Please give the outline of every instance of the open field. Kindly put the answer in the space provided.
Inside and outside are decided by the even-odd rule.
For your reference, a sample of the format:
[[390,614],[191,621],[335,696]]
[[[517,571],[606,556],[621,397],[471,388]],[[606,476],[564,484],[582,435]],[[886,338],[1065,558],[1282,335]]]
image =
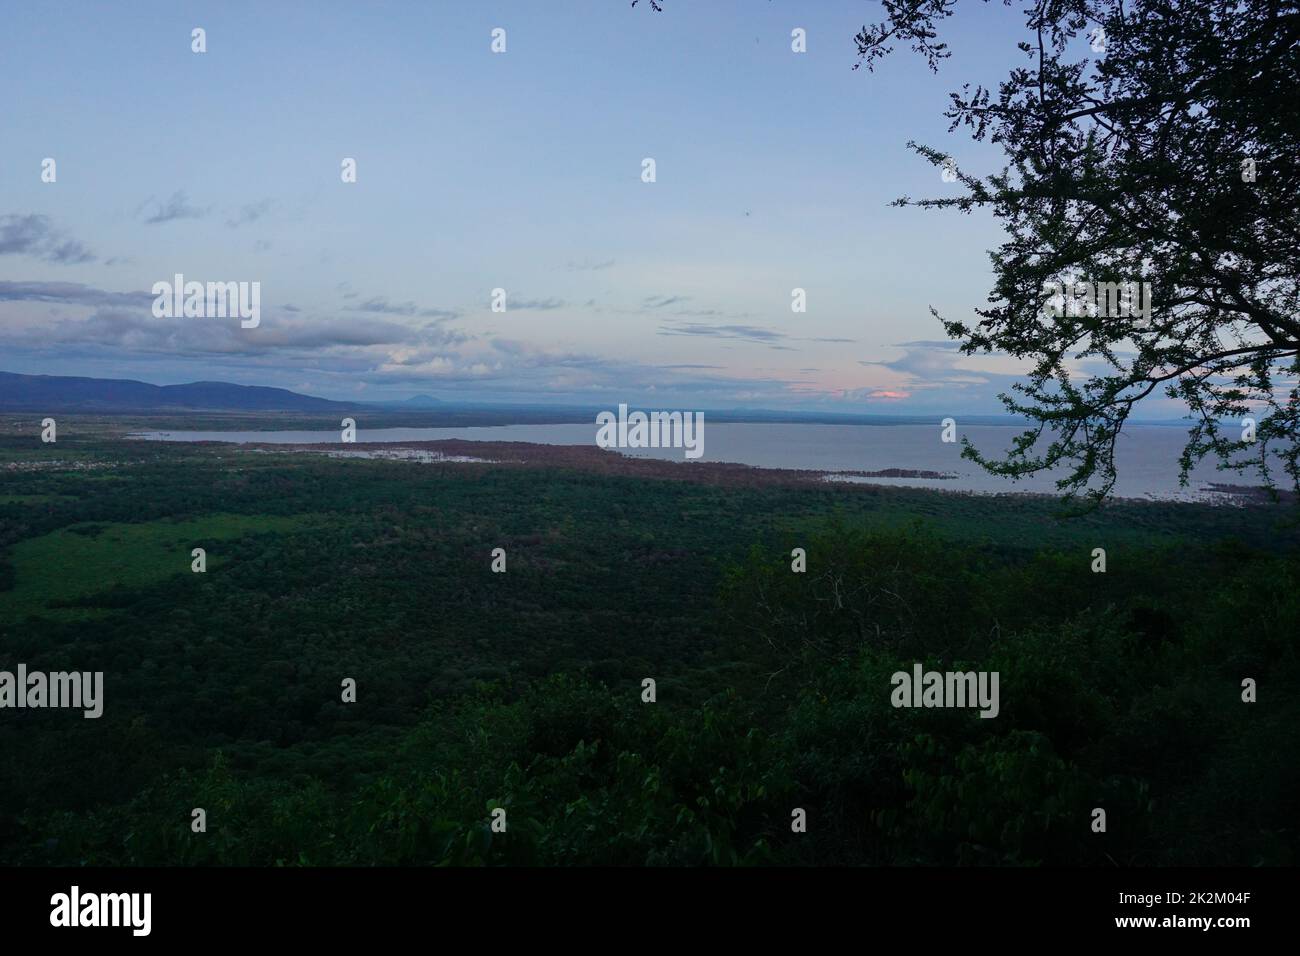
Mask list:
[[[152,586],[171,579],[176,587],[191,586],[191,550],[196,547],[213,548],[213,543],[256,534],[274,535],[305,524],[310,516],[286,517],[235,515],[214,515],[190,521],[165,520],[145,523],[77,524],[17,543],[11,554],[15,586],[0,595],[0,616],[18,620],[28,616],[82,617],[102,613],[113,604],[113,592]],[[217,547],[207,569],[214,572],[227,560]],[[58,502],[55,496],[32,496],[36,501],[19,501],[17,505]]]

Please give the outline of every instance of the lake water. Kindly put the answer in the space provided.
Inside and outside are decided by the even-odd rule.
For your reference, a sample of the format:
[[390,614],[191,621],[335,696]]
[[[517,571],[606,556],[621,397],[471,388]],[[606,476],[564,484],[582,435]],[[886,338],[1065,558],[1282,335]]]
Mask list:
[[[1037,492],[1057,495],[1053,476],[1038,475],[1015,482],[988,474],[960,457],[961,444],[941,442],[939,425],[882,425],[779,423],[718,423],[705,421],[702,461],[739,463],[759,467],[825,471],[879,471],[892,468],[953,474],[953,479],[834,477],[830,480],[864,481],[878,484],[990,493]],[[1208,487],[1211,482],[1241,485],[1260,484],[1252,475],[1218,471],[1210,461],[1193,471],[1189,489],[1178,486],[1178,459],[1187,435],[1183,426],[1126,426],[1117,445],[1118,480],[1114,492],[1118,497],[1188,500],[1217,500],[1225,497]],[[358,429],[357,442],[404,442],[452,439],[566,445],[595,445],[597,426],[593,424],[548,424],[477,427]],[[319,431],[148,432],[133,437],[151,440],[289,444],[328,443],[342,447],[339,430]],[[958,429],[986,454],[1000,453],[1021,431],[1020,427],[977,425]],[[623,454],[683,461],[682,449],[619,449]]]

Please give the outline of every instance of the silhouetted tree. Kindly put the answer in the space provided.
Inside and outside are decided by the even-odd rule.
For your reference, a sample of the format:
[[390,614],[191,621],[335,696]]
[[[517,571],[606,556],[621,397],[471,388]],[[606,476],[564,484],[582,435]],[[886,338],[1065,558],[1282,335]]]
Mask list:
[[[1115,486],[1115,442],[1138,402],[1158,391],[1187,403],[1193,421],[1181,461],[1183,481],[1195,463],[1211,455],[1226,469],[1253,470],[1274,487],[1277,460],[1300,492],[1300,176],[1300,6],[1276,0],[1036,0],[1025,9],[1024,61],[995,90],[967,84],[951,95],[950,131],[962,127],[1003,147],[1007,165],[983,179],[965,172],[943,151],[913,142],[908,146],[964,187],[960,196],[896,201],[897,206],[991,210],[1010,236],[991,256],[996,282],[976,322],[940,320],[965,354],[1000,352],[1028,361],[1031,370],[1001,399],[1008,410],[1032,421],[1005,457],[989,458],[967,443],[963,453],[992,472],[1015,476],[1062,466],[1061,490],[1101,501]],[[883,0],[884,20],[857,34],[858,66],[870,69],[898,43],[907,43],[934,71],[950,52],[939,38],[940,24],[954,12],[957,0]],[[1236,419],[1258,419],[1253,437]]]
[[[1029,39],[1018,44],[1027,60],[993,91],[982,87],[953,94],[947,117],[979,140],[989,137],[1006,151],[1008,167],[982,180],[957,171],[962,197],[897,201],[897,205],[992,209],[1011,237],[991,255],[997,282],[977,323],[943,322],[965,353],[1000,351],[1033,362],[1032,372],[1003,403],[1034,422],[1004,460],[989,459],[968,444],[964,454],[995,472],[1017,476],[1064,463],[1071,467],[1060,488],[1101,498],[1113,488],[1115,441],[1137,402],[1159,389],[1188,403],[1194,421],[1181,463],[1184,480],[1194,463],[1210,454],[1236,471],[1253,468],[1272,486],[1271,452],[1278,454],[1293,485],[1300,489],[1300,400],[1296,388],[1300,347],[1300,184],[1295,167],[1300,139],[1300,14],[1295,3],[1147,0],[1037,2],[1026,11]],[[870,69],[895,41],[907,41],[934,68],[949,52],[937,39],[937,23],[951,14],[956,0],[885,1],[886,21],[858,33],[859,62]],[[1045,294],[1076,282],[1149,282],[1155,308],[1144,315],[1116,315],[1113,302],[1044,315]],[[941,151],[912,143],[911,148],[938,166],[948,159]],[[1259,417],[1253,443],[1232,418]],[[1081,374],[1075,363],[1090,360],[1094,367]]]

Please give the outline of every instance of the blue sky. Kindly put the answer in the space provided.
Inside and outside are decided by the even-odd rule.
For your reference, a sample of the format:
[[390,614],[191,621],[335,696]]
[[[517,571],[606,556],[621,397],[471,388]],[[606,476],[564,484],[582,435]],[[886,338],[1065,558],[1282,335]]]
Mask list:
[[[858,413],[991,412],[1018,368],[1005,359],[957,356],[928,310],[968,317],[992,285],[987,253],[1001,238],[991,217],[889,207],[898,195],[935,196],[958,188],[905,148],[909,138],[952,152],[964,169],[984,173],[999,167],[995,149],[946,130],[947,94],[964,82],[994,84],[1020,59],[1021,12],[996,3],[962,5],[945,34],[954,53],[936,76],[903,48],[873,73],[855,70],[854,34],[881,12],[868,0],[667,0],[663,14],[625,2],[170,2],[9,4],[0,27],[0,135],[0,370],[136,378],[161,384],[207,379],[282,386],[325,397],[382,400],[424,393],[455,400],[810,409]],[[260,281],[263,319],[255,330],[230,320],[152,317],[150,287],[177,273],[202,281]],[[357,159],[357,183],[341,182],[342,158]],[[808,53],[791,52],[790,31],[806,29]],[[792,288],[806,289],[807,313],[790,311]],[[507,312],[489,311],[491,291],[506,289]],[[507,52],[491,53],[491,30],[505,28]],[[57,183],[41,182],[43,158],[57,160]],[[207,53],[191,52],[192,28],[206,30]],[[642,158],[655,159],[657,182],[641,182]]]

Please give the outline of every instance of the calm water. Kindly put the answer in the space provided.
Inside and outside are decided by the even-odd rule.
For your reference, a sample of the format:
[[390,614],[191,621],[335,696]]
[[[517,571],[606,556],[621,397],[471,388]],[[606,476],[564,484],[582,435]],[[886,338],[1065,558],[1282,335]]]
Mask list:
[[[742,423],[712,423],[705,420],[703,461],[740,463],[760,467],[826,471],[874,471],[895,468],[955,474],[952,480],[905,478],[847,478],[841,480],[990,493],[1027,492],[1057,493],[1051,476],[1041,475],[1014,482],[985,473],[960,457],[961,445],[940,442],[940,425],[869,425]],[[1259,484],[1252,476],[1218,471],[1208,462],[1194,471],[1189,489],[1178,488],[1178,458],[1186,438],[1185,428],[1167,426],[1127,426],[1118,443],[1117,458],[1119,477],[1114,493],[1120,497],[1211,500],[1218,496],[1207,487],[1210,482],[1244,485]],[[597,428],[594,423],[357,430],[357,442],[403,442],[451,439],[569,445],[594,445]],[[285,443],[329,443],[341,446],[339,431],[150,432],[134,436],[150,440]],[[972,426],[958,430],[986,454],[1003,451],[1021,430],[1014,426]],[[625,449],[624,454],[682,461],[681,449]]]

